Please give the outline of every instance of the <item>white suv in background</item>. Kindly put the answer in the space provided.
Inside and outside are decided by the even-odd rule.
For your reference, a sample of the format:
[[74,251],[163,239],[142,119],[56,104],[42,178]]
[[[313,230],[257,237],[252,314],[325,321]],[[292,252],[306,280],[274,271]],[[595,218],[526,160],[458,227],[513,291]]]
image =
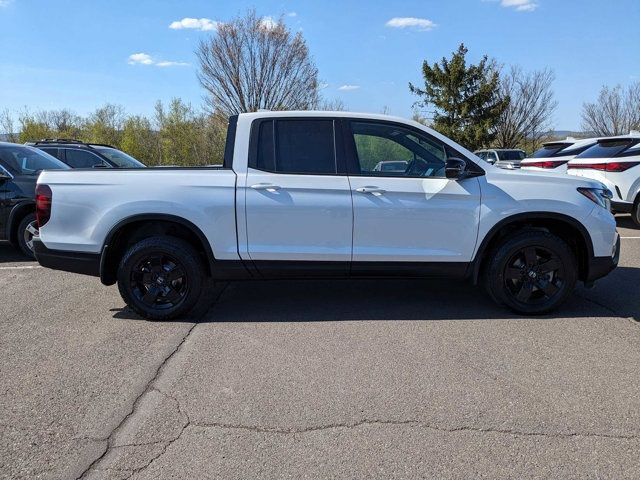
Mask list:
[[569,136],[565,140],[556,141],[544,143],[542,147],[532,154],[532,156],[524,159],[520,164],[521,168],[526,170],[549,171],[556,173],[567,173],[567,163],[572,159],[597,143],[598,138],[591,138],[578,140]]
[[610,189],[613,194],[612,202],[612,210],[617,213],[631,213],[635,223],[640,227],[640,132],[633,132],[626,136],[612,137],[601,140],[568,162],[568,173],[572,175],[594,179],[600,181]]

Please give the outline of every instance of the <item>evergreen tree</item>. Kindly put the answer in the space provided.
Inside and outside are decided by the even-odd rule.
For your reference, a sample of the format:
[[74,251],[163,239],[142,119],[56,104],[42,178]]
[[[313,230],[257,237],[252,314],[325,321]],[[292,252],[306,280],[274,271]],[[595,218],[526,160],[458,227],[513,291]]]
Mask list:
[[411,92],[423,98],[416,104],[423,107],[431,105],[435,108],[432,127],[470,150],[474,150],[490,144],[495,136],[495,126],[502,114],[509,104],[509,98],[501,98],[499,94],[499,74],[493,63],[485,55],[477,65],[467,65],[466,59],[467,49],[462,43],[457,51],[453,53],[451,59],[443,58],[439,64],[430,65],[425,59],[422,70],[425,82],[424,90],[409,84]]

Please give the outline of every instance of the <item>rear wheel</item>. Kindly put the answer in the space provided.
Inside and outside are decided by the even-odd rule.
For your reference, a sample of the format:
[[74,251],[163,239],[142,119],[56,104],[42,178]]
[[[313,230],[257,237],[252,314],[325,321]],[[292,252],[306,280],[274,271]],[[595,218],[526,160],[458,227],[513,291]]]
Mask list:
[[38,233],[36,218],[35,212],[25,216],[18,225],[17,236],[19,249],[26,255],[31,258],[35,258],[33,250],[33,239]]
[[198,253],[191,245],[181,239],[165,236],[158,236],[145,239],[132,246],[125,254],[120,263],[118,270],[118,287],[121,295],[127,305],[144,318],[155,320],[167,320],[187,315],[203,304],[211,302],[207,294],[209,281]]
[[640,227],[640,196],[639,194],[634,204],[633,209],[631,213],[632,219],[637,226]]
[[568,245],[557,236],[541,231],[524,231],[505,241],[494,251],[485,271],[485,284],[490,295],[494,300],[521,314],[543,314],[553,310],[563,303],[573,291],[577,278],[576,260]]

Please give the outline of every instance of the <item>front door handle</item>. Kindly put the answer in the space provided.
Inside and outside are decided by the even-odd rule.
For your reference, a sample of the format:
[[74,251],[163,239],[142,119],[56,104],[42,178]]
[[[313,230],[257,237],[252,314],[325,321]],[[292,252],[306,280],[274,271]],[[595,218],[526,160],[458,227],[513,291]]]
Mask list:
[[386,192],[385,190],[378,187],[372,186],[369,186],[365,187],[357,188],[356,191],[360,193],[368,193],[376,195],[381,195],[385,193]]
[[268,183],[258,183],[260,184],[255,184],[250,187],[251,188],[255,190],[265,190],[270,192],[274,192],[281,189],[281,187],[280,186]]

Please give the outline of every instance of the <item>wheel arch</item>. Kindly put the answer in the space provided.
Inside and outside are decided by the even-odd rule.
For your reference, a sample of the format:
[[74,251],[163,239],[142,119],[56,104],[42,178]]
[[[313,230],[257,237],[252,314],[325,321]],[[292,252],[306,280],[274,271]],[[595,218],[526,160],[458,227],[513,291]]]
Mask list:
[[16,204],[10,211],[6,227],[6,237],[12,244],[16,245],[18,240],[17,233],[18,235],[17,228],[24,217],[31,213],[35,213],[36,207],[35,201],[28,200]]
[[207,273],[211,275],[213,263],[215,259],[210,243],[200,228],[191,221],[179,216],[168,214],[139,214],[125,218],[112,227],[106,237],[101,251],[100,266],[100,277],[102,284],[111,285],[116,282],[118,265],[125,251],[132,243],[154,235],[168,235],[184,239],[192,245],[202,255]]
[[567,215],[553,212],[526,212],[512,215],[503,219],[494,225],[485,236],[478,249],[472,264],[471,276],[473,283],[477,283],[488,256],[499,243],[509,234],[517,230],[530,229],[539,229],[548,231],[557,235],[568,243],[577,255],[578,267],[578,277],[581,281],[588,277],[589,259],[594,258],[593,242],[585,226],[577,220]]

